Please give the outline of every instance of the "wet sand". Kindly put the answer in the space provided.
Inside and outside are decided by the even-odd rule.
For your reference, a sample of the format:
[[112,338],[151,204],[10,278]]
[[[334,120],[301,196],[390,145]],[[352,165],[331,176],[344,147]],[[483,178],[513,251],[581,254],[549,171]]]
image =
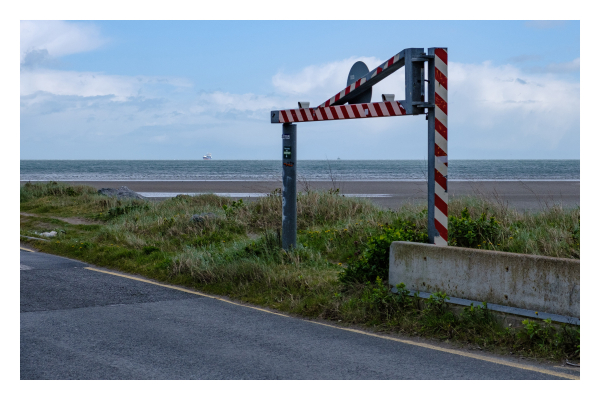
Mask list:
[[[580,181],[449,181],[449,196],[484,196],[494,200],[505,202],[511,207],[521,210],[539,210],[554,204],[560,204],[564,207],[577,207],[580,203]],[[74,181],[68,183],[89,185],[98,188],[126,186],[132,190],[144,193],[154,193],[153,199],[164,199],[159,193],[215,193],[219,194],[236,193],[231,199],[246,198],[250,200],[257,198],[255,193],[268,193],[282,186],[280,181],[103,181]],[[304,182],[298,181],[298,190],[328,190],[332,188],[340,188],[340,193],[361,195],[386,208],[398,208],[402,203],[411,202],[425,203],[427,198],[426,182],[418,181],[407,182],[391,181],[338,181],[334,183],[330,181],[318,181]]]

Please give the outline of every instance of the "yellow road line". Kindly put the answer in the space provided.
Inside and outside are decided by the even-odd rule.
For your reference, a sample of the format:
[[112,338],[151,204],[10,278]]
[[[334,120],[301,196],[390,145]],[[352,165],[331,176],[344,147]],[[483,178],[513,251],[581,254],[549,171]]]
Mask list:
[[[533,366],[529,366],[490,357],[479,355],[457,350],[445,348],[409,340],[380,335],[359,330],[332,325],[310,320],[302,319],[303,321],[332,328],[393,341],[457,355],[511,367],[545,374],[572,380],[579,380],[580,378],[576,376]],[[258,308],[234,302],[195,291],[175,286],[158,283],[150,280],[131,276],[119,273],[107,271],[91,267],[85,267],[85,269],[121,277],[151,284],[184,292],[229,303],[235,305],[252,309],[284,317],[288,317],[287,315],[281,314]]]
[[34,252],[35,251],[26,248],[20,247],[20,250],[22,250],[30,252]]
[[573,380],[579,380],[580,378],[576,376],[559,372],[531,366],[522,365],[517,363],[470,353],[458,350],[444,348],[424,343],[375,334],[349,328],[345,328],[331,325],[315,321],[307,320],[308,322],[320,325],[362,334],[375,337],[430,349],[444,352],[480,360],[512,367],[541,373],[555,376]]

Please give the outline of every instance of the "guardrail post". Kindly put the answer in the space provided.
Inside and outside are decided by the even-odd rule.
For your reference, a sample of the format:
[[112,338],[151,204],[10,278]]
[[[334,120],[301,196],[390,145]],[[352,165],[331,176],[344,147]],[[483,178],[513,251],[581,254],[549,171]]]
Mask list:
[[297,125],[284,123],[282,130],[283,154],[282,159],[283,163],[282,184],[282,247],[285,251],[296,247],[297,223],[297,187],[296,183],[297,179],[296,168],[297,151],[296,142]]

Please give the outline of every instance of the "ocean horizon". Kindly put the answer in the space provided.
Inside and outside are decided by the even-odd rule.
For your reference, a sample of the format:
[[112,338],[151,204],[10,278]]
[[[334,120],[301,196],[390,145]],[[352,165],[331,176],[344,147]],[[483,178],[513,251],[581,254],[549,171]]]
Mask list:
[[[281,179],[281,160],[216,160],[20,160],[20,181],[26,181],[272,181]],[[455,181],[580,181],[580,160],[450,160],[448,170],[448,179]],[[427,160],[339,160],[297,160],[298,179],[311,181],[425,181],[427,176]]]

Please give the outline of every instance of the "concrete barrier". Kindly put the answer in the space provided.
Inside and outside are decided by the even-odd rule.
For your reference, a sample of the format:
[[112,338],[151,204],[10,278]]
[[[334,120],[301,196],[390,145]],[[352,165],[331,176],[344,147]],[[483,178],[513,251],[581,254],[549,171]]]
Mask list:
[[576,318],[580,318],[580,260],[567,259],[455,247],[444,247],[427,244],[406,242],[393,242],[390,249],[389,283],[393,285],[403,282],[409,290],[431,292],[442,291],[453,297],[492,303],[500,305]]

